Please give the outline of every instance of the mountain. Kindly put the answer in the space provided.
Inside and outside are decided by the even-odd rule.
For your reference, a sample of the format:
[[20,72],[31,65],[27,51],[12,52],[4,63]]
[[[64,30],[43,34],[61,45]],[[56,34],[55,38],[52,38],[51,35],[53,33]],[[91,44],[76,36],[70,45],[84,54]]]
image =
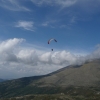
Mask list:
[[95,61],[88,62],[82,65],[74,65],[67,67],[64,68],[52,73],[45,77],[32,84],[33,85],[40,84],[38,85],[42,87],[47,86],[59,86],[63,87],[74,86],[98,86],[100,83],[100,60],[93,60]]
[[4,82],[0,83],[0,97],[8,97],[19,96],[31,94],[51,94],[62,93],[62,92],[66,94],[72,94],[74,93],[82,95],[83,94],[95,93],[100,91],[100,59],[96,59],[98,60],[89,61],[91,62],[86,62],[85,64],[81,65],[71,65],[64,68],[58,70],[49,74],[40,76],[26,77],[18,79],[11,80]]
[[0,82],[6,81],[7,80],[1,79],[0,78]]

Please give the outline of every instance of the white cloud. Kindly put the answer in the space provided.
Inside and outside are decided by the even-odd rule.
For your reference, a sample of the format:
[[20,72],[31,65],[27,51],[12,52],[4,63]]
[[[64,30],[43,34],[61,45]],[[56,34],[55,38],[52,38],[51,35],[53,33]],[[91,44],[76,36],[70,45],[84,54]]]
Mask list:
[[76,3],[77,0],[48,0],[50,1],[44,0],[31,0],[32,2],[40,6],[41,5],[45,4],[53,6],[58,5],[62,6],[63,7],[68,7]]
[[67,7],[71,6],[76,3],[77,0],[56,0],[56,3],[63,6],[63,7]]
[[87,10],[91,7],[92,8],[93,6],[93,9],[99,7],[100,3],[100,0],[30,0],[35,4],[41,6],[45,4],[48,5],[52,6],[56,6],[69,7],[73,5],[75,5],[79,7],[80,5],[80,7],[84,7],[85,10],[85,6]]
[[14,51],[16,51],[16,45],[17,47],[19,43],[20,44],[23,40],[24,42],[24,39],[20,39],[14,38],[15,39],[11,39],[1,42],[0,45],[0,54],[1,58],[0,56],[1,62],[2,60],[7,61],[17,61],[16,54],[15,56]]
[[28,9],[28,8],[21,5],[20,4],[18,1],[19,0],[0,0],[0,6],[6,9],[14,11],[30,11],[30,9]]
[[52,28],[55,28],[56,25],[54,25],[60,21],[54,20],[49,20],[44,22],[41,24],[41,26],[48,27],[48,26]]
[[77,0],[77,2],[78,6],[82,7],[84,9],[90,10],[91,7],[91,11],[92,10],[99,7],[100,5],[100,0]]
[[20,39],[14,38],[14,39],[10,39],[5,41],[2,41],[0,44],[0,78],[16,78],[28,76],[31,76],[45,74],[52,72],[60,68],[62,68],[68,65],[75,64],[83,64],[85,61],[97,58],[100,58],[100,48],[99,48],[92,53],[88,55],[84,56],[80,55],[80,56],[64,50],[62,51],[49,52],[44,50],[43,52],[40,48],[39,50],[35,47],[33,45],[33,49],[31,46],[31,48],[24,45],[24,47],[22,47],[21,43],[26,40],[22,39]]
[[[42,26],[50,26],[50,25],[54,27],[57,25],[58,27],[58,25],[61,27],[66,26],[70,28],[72,25],[78,23],[80,21],[87,21],[92,20],[93,16],[93,14],[99,13],[100,12],[99,8],[100,10],[100,0],[31,0],[32,2],[38,6],[44,7],[49,6],[51,6],[51,9],[53,9],[52,12],[48,12],[48,15],[46,15],[46,19],[47,17],[46,21],[45,20],[43,24],[42,22]],[[52,25],[52,23],[49,23],[47,20],[55,20],[53,19],[59,20],[59,23],[56,23]],[[65,24],[64,26],[61,22],[65,22]],[[66,16],[66,20],[65,18]],[[60,22],[60,25],[59,24]]]
[[23,41],[24,41],[24,39],[20,39],[14,38],[15,39],[11,39],[1,42],[0,45],[0,53],[6,51],[11,51],[14,47],[15,46]]
[[43,24],[42,22],[42,26],[48,26],[48,22],[44,22]]
[[34,31],[34,25],[33,27],[34,23],[31,21],[18,21],[15,26],[16,27],[24,28],[26,30]]

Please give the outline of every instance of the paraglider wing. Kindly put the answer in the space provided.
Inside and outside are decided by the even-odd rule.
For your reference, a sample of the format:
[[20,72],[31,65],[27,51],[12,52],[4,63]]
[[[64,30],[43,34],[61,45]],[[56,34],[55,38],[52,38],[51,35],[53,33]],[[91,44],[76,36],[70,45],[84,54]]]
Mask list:
[[58,41],[54,39],[56,43]]
[[48,42],[49,45],[51,41],[54,40],[56,43],[57,41],[58,40],[51,38]]

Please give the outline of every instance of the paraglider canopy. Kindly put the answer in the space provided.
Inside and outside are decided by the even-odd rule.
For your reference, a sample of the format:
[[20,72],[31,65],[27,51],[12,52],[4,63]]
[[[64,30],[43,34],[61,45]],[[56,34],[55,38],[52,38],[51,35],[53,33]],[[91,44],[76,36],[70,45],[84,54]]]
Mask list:
[[[53,41],[57,42],[57,40],[53,38],[52,38],[48,40],[48,44],[50,44],[51,41]],[[51,49],[52,51],[54,50],[52,49]]]
[[50,42],[54,40],[56,43],[57,41],[57,40],[53,38],[52,38],[48,40],[48,44],[50,44]]

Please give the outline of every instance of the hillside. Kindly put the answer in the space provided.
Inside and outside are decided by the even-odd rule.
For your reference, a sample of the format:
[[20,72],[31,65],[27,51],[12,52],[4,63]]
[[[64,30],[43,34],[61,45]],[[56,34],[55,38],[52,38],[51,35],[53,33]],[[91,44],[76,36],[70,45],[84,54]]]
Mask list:
[[67,93],[71,94],[75,92],[76,90],[76,94],[80,94],[81,96],[81,92],[83,94],[91,93],[90,94],[95,92],[99,92],[100,90],[100,60],[95,60],[86,63],[82,65],[74,65],[63,68],[47,75],[39,76],[28,77],[12,80],[0,83],[0,97],[9,97],[25,95],[30,94],[54,94],[63,92],[63,93],[67,94]]
[[0,79],[0,82],[7,81],[4,79]]
[[75,95],[75,92],[74,95],[67,95],[63,93],[59,93],[61,94],[49,94],[35,95],[37,94],[33,95],[35,94],[29,95],[20,96],[18,97],[19,96],[15,97],[7,98],[0,99],[1,100],[100,100],[100,94],[96,94],[95,92],[95,94],[84,96],[86,95]]
[[33,83],[33,85],[35,84],[39,84],[39,86],[59,86],[63,87],[62,86],[66,87],[71,86],[98,86],[100,82],[100,60],[93,60],[95,61],[88,62],[82,65],[73,65],[59,70],[48,75],[51,75],[49,76],[43,77],[43,78],[39,80],[35,83]]

